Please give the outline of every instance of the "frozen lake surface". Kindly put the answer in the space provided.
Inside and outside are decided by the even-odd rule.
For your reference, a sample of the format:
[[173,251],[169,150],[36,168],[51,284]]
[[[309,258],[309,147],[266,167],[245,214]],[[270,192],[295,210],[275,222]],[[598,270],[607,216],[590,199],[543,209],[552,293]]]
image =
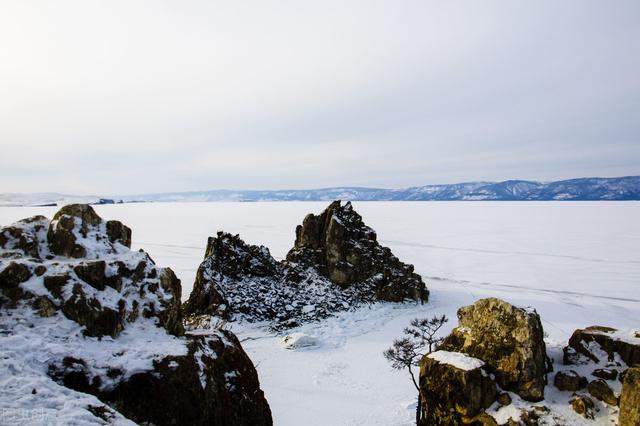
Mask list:
[[[366,223],[377,231],[379,241],[390,248],[402,261],[414,264],[417,272],[423,276],[431,292],[431,301],[425,306],[383,305],[343,314],[318,324],[309,324],[298,330],[316,338],[320,346],[294,351],[283,349],[278,338],[246,323],[233,326],[240,338],[252,338],[243,344],[258,368],[262,386],[272,408],[276,425],[410,425],[414,414],[415,392],[405,372],[393,372],[381,355],[412,317],[446,313],[450,318],[447,331],[456,325],[456,309],[481,297],[496,296],[516,304],[534,306],[541,315],[550,349],[564,344],[574,329],[594,324],[640,329],[640,202],[353,202]],[[183,299],[188,297],[198,265],[203,258],[207,237],[221,230],[239,234],[247,243],[267,245],[275,257],[282,258],[293,245],[295,229],[307,213],[320,213],[328,203],[320,202],[259,203],[161,203],[94,206],[103,218],[120,220],[133,229],[133,248],[144,248],[160,266],[170,266],[183,282]],[[52,207],[0,208],[0,225],[6,225],[25,217],[41,214],[51,218],[58,208]]]

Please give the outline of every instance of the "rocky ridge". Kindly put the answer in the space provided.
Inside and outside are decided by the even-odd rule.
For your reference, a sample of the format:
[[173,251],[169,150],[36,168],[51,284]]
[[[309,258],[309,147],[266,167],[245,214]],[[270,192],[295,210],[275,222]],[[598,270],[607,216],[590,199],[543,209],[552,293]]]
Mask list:
[[239,236],[221,232],[209,238],[204,260],[198,269],[193,290],[183,309],[187,315],[217,315],[227,319],[241,317],[250,321],[269,321],[277,328],[293,327],[303,322],[327,317],[338,311],[351,309],[361,304],[381,301],[428,300],[428,292],[421,278],[413,270],[413,266],[402,263],[388,249],[377,242],[375,232],[365,225],[350,203],[343,205],[337,200],[318,216],[308,215],[296,230],[296,243],[283,262],[275,260],[266,247],[246,244]]
[[268,405],[260,389],[255,368],[232,333],[222,329],[196,334],[185,333],[182,318],[180,282],[170,269],[157,267],[144,251],[130,251],[131,230],[118,221],[104,221],[88,205],[70,205],[61,209],[51,221],[39,215],[0,229],[0,365],[8,392],[2,396],[4,413],[20,423],[26,413],[40,421],[91,424],[117,423],[247,425],[271,425],[271,417]]

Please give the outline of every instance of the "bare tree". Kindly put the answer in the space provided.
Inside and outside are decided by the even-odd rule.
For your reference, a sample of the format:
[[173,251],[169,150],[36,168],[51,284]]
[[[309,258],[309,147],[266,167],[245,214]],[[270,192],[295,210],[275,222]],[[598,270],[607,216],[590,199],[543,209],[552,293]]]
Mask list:
[[442,337],[436,337],[437,333],[448,320],[446,316],[442,315],[441,317],[435,316],[430,319],[426,318],[423,319],[415,318],[410,322],[410,326],[403,330],[405,337],[395,339],[392,346],[382,353],[391,364],[394,369],[401,370],[406,368],[410,375],[415,388],[419,391],[419,386],[414,373],[412,367],[418,366],[422,357],[436,349],[443,339]]
[[[407,369],[411,377],[412,382],[417,391],[420,392],[419,385],[412,368],[419,365],[421,359],[424,355],[433,352],[442,342],[444,338],[435,336],[448,320],[446,316],[442,315],[441,317],[435,316],[430,319],[425,318],[423,319],[415,318],[410,322],[410,326],[403,330],[405,337],[395,339],[392,346],[382,353],[391,364],[393,368],[398,370]],[[416,424],[419,424],[422,411],[421,406],[422,401],[419,395],[416,410]]]

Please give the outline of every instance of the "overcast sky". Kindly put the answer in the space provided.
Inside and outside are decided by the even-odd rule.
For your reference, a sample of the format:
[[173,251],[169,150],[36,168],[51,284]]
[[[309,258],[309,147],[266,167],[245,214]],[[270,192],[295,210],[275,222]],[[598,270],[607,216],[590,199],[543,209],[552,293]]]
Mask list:
[[394,188],[436,183],[517,178],[547,180],[586,176],[615,176],[640,174],[640,0],[517,1],[298,1],[55,1],[4,0],[0,5],[0,192],[34,192],[53,191],[78,194],[123,194],[185,190],[309,188],[350,185]]

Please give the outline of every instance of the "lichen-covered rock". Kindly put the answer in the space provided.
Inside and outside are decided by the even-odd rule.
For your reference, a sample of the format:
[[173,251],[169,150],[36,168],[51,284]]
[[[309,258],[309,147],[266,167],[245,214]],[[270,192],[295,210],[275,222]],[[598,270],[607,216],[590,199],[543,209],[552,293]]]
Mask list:
[[614,406],[618,405],[618,399],[615,395],[613,391],[606,381],[601,379],[597,379],[589,383],[587,387],[588,392],[595,398],[608,404]]
[[544,399],[544,389],[548,364],[545,345],[543,338],[544,334],[539,315],[533,310],[519,308],[496,298],[480,299],[472,305],[458,309],[459,324],[444,341],[440,348],[444,350],[463,352],[482,360],[487,364],[487,368],[494,373],[498,384],[504,389],[513,391],[527,401],[538,401]]
[[374,231],[364,225],[361,218],[348,203],[344,206],[335,201],[320,216],[308,215],[304,225],[298,227],[295,247],[289,253],[286,260],[279,262],[273,258],[266,247],[246,244],[239,236],[221,232],[208,240],[204,260],[198,269],[192,293],[183,308],[188,315],[210,314],[232,319],[239,315],[251,321],[272,321],[279,327],[290,327],[305,321],[324,318],[338,311],[350,309],[360,304],[380,301],[427,300],[428,292],[419,275],[415,274],[412,266],[403,264],[390,251],[377,243]]
[[592,399],[587,396],[583,395],[578,395],[569,401],[574,411],[578,414],[588,419],[594,419],[594,403]]
[[[482,414],[484,410],[493,404],[497,396],[497,388],[495,383],[484,369],[484,363],[480,360],[471,358],[462,354],[445,353],[446,356],[424,356],[421,361],[420,368],[420,411],[418,424],[422,426],[441,425],[482,424],[478,416]],[[467,357],[460,363],[456,362],[456,358]],[[450,358],[455,358],[450,362],[446,362]]]
[[631,368],[626,372],[620,397],[620,403],[619,426],[636,426],[640,425],[640,368]]
[[[0,369],[16,377],[7,379],[12,388],[2,398],[3,408],[11,409],[22,406],[28,393],[30,408],[47,410],[47,417],[66,424],[130,424],[123,415],[141,424],[172,425],[270,425],[272,421],[268,405],[259,386],[256,370],[234,335],[224,330],[201,330],[185,336],[182,311],[180,281],[170,269],[158,267],[144,251],[130,251],[130,229],[116,221],[105,222],[88,206],[72,205],[61,209],[51,223],[42,217],[21,221],[0,231]],[[24,383],[32,383],[33,388],[25,389]]]
[[568,346],[564,348],[564,363],[568,365],[579,363],[587,363],[616,362],[616,355],[625,363],[629,366],[640,365],[640,337],[636,336],[637,331],[631,330],[618,330],[613,328],[600,326],[593,326],[583,329],[577,329],[572,335],[569,341]]
[[567,370],[565,371],[560,371],[555,375],[554,382],[554,386],[560,390],[565,391],[569,391],[573,392],[582,389],[586,387],[588,383],[587,379],[576,372],[572,370]]
[[342,206],[340,201],[335,201],[328,206],[326,210],[319,215],[310,214],[305,217],[303,223],[296,228],[296,238],[294,246],[287,255],[287,260],[304,266],[313,268],[336,284],[343,286],[356,285],[367,280],[375,279],[377,296],[380,300],[401,301],[405,299],[424,300],[428,299],[428,292],[420,276],[414,272],[413,266],[405,264],[392,254],[390,249],[379,244],[374,230],[364,224],[361,217],[353,208],[350,202]]

